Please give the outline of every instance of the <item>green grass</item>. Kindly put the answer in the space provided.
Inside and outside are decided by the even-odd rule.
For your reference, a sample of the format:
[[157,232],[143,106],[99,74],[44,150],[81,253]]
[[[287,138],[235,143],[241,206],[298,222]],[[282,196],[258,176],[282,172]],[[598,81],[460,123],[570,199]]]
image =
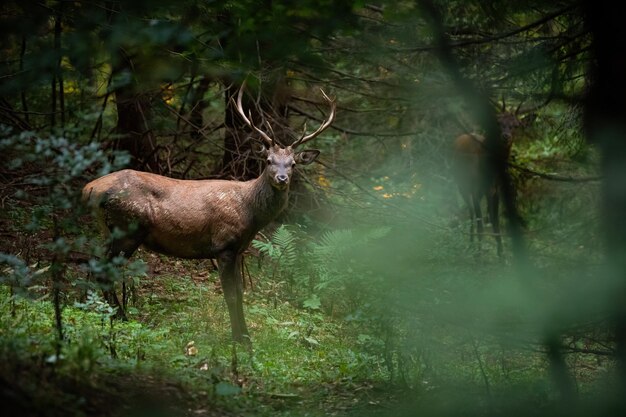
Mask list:
[[[2,329],[0,337],[4,357],[38,366],[55,366],[57,374],[89,379],[96,375],[132,375],[138,372],[156,373],[185,386],[186,392],[198,401],[198,409],[202,409],[202,404],[242,412],[253,410],[255,415],[275,415],[286,407],[292,412],[321,409],[321,415],[339,403],[356,402],[375,386],[385,383],[387,376],[377,357],[361,352],[352,332],[343,320],[332,319],[319,312],[296,308],[287,303],[276,304],[259,290],[248,292],[246,298],[246,314],[253,340],[253,348],[249,350],[243,346],[234,347],[230,341],[230,325],[223,297],[216,288],[217,277],[214,273],[206,278],[196,264],[177,262],[162,275],[142,278],[138,289],[137,304],[131,309],[129,322],[110,321],[107,315],[93,311],[96,307],[78,308],[68,304],[63,311],[66,340],[63,346],[63,357],[55,358],[55,337],[52,306],[47,297],[37,301],[10,297],[7,288],[1,289]],[[186,276],[171,274],[179,268],[192,271]],[[186,352],[191,342],[195,349]]]
[[[370,274],[378,280],[356,280],[366,302],[373,295],[381,305],[361,305],[354,311],[303,308],[301,303],[277,293],[277,283],[270,280],[271,268],[258,268],[248,260],[254,289],[247,288],[244,306],[254,348],[231,344],[229,318],[216,272],[208,272],[210,263],[174,260],[140,252],[149,267],[147,275],[140,278],[128,322],[110,321],[106,309],[94,298],[77,308],[73,300],[79,295],[69,288],[65,294],[63,357],[55,357],[54,313],[44,286],[38,291],[42,298],[33,300],[11,297],[6,286],[0,290],[0,381],[11,381],[18,398],[25,397],[30,410],[59,410],[45,415],[133,415],[129,410],[164,402],[174,415],[220,415],[227,413],[267,416],[392,415],[426,402],[442,406],[435,413],[442,413],[451,397],[459,407],[473,405],[484,412],[497,404],[511,405],[515,401],[544,407],[556,398],[546,359],[533,335],[518,333],[503,312],[522,304],[509,265],[477,259],[470,253],[453,258],[455,262],[445,262],[445,252],[432,240],[427,241],[435,246],[422,258],[396,259],[395,275],[383,276],[393,253],[371,256]],[[598,364],[596,356],[570,355],[567,359],[581,392],[592,392],[595,382],[611,369],[611,363]],[[543,285],[548,294],[571,274],[564,270]],[[113,412],[106,411],[111,402],[117,406]],[[81,272],[72,270],[70,277],[78,278]],[[380,292],[386,285],[394,291]],[[504,333],[496,326],[505,323]]]

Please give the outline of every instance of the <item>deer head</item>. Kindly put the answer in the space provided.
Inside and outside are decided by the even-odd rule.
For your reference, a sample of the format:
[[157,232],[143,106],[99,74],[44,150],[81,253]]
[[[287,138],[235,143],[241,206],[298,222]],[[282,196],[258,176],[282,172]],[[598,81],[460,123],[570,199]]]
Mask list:
[[328,97],[323,90],[321,90],[323,97],[330,105],[331,110],[329,116],[319,127],[319,128],[310,134],[306,135],[306,123],[302,135],[302,136],[291,145],[287,146],[282,146],[268,134],[254,125],[250,113],[246,116],[242,104],[242,98],[246,83],[244,82],[238,92],[236,106],[236,110],[249,127],[250,127],[260,135],[263,145],[260,149],[255,149],[256,153],[265,159],[266,163],[266,167],[262,175],[266,176],[272,186],[280,190],[284,190],[288,188],[291,180],[293,171],[297,164],[307,165],[313,162],[321,152],[315,149],[309,150],[296,151],[297,147],[315,138],[330,126],[334,119],[336,110],[336,101]]

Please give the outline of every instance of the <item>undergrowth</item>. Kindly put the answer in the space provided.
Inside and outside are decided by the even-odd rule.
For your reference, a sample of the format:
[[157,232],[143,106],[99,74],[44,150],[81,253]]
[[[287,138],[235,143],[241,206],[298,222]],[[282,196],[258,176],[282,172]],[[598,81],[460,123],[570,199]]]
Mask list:
[[[0,390],[18,415],[103,415],[120,416],[149,415],[158,407],[158,415],[338,415],[357,414],[391,415],[432,398],[436,404],[454,396],[459,408],[475,407],[479,414],[504,414],[515,401],[547,407],[559,396],[546,357],[546,335],[558,335],[557,345],[580,393],[590,393],[613,366],[602,358],[614,356],[611,336],[592,299],[605,300],[611,284],[602,281],[587,246],[589,231],[577,223],[547,243],[553,251],[543,251],[545,262],[525,269],[523,280],[509,264],[479,246],[467,251],[466,236],[456,230],[406,220],[391,227],[345,222],[349,227],[316,233],[295,224],[285,225],[251,244],[258,257],[248,257],[244,271],[246,290],[245,314],[252,337],[252,349],[231,342],[228,314],[215,270],[209,273],[210,261],[180,261],[139,251],[140,262],[126,263],[120,258],[102,263],[102,243],[81,227],[85,213],[80,211],[75,183],[85,176],[85,169],[111,169],[104,155],[95,148],[67,147],[67,141],[57,137],[42,138],[30,133],[9,137],[9,142],[43,168],[41,176],[21,201],[9,199],[6,218],[0,218],[21,239],[5,244],[0,259]],[[87,272],[127,286],[129,322],[113,320],[115,310],[105,302]],[[557,237],[577,248],[577,252],[561,251],[554,243]],[[548,255],[567,253],[567,262],[555,262]],[[396,212],[398,206],[390,206],[380,213]],[[43,161],[39,159],[33,149],[42,149]],[[494,249],[487,238],[482,246]],[[76,252],[88,259],[76,259]]]
[[[7,288],[2,288],[0,308],[1,319],[0,354],[3,358],[2,375],[7,380],[27,364],[43,369],[54,368],[57,377],[64,375],[80,381],[91,381],[95,375],[153,373],[167,376],[191,393],[190,407],[202,414],[202,410],[220,408],[235,412],[252,408],[260,415],[274,415],[287,401],[291,408],[314,408],[318,402],[358,387],[362,395],[370,392],[373,386],[386,383],[388,377],[378,358],[360,351],[345,323],[330,319],[319,312],[295,308],[286,302],[275,306],[259,294],[252,294],[247,311],[254,338],[254,348],[250,350],[230,343],[229,323],[222,295],[207,288],[207,283],[166,275],[158,278],[158,286],[140,290],[140,308],[135,308],[128,323],[111,319],[112,309],[95,293],[89,293],[85,301],[64,307],[65,338],[61,355],[57,357],[52,305],[47,298],[32,300],[10,295]],[[349,394],[349,402],[361,396]]]

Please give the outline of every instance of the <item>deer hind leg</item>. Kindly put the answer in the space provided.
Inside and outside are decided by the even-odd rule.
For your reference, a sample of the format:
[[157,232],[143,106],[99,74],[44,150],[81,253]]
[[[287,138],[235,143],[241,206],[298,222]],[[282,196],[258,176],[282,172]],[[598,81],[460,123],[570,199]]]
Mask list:
[[481,199],[479,195],[472,195],[473,212],[475,217],[472,221],[476,223],[476,229],[478,237],[478,249],[480,252],[482,239],[484,233],[483,220],[482,212],[480,204],[481,203]]
[[237,254],[229,251],[219,255],[218,260],[218,266],[221,283],[231,322],[232,337],[234,341],[249,344],[250,338],[245,321],[243,309],[243,284],[240,267],[241,263],[241,254]]
[[470,249],[473,245],[475,234],[475,213],[472,199],[472,195],[464,190],[463,188],[459,187],[460,194],[467,208],[469,215],[469,233]]
[[470,245],[473,245],[475,234],[475,215],[473,207],[470,200],[469,202],[468,200],[467,205],[469,212],[469,235]]
[[498,257],[502,257],[503,252],[503,248],[501,234],[500,230],[499,213],[499,194],[496,192],[490,195],[488,201],[489,220],[491,221],[493,231],[497,246],[497,253]]

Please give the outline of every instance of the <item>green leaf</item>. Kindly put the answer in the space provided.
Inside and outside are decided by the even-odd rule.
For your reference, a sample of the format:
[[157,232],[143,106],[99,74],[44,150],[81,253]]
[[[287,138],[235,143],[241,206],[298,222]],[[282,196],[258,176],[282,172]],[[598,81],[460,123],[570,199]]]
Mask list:
[[306,308],[314,310],[319,309],[321,306],[321,301],[319,297],[315,294],[314,293],[311,297],[303,302],[303,306]]
[[315,338],[311,337],[304,337],[304,340],[311,345],[319,346],[321,344]]

